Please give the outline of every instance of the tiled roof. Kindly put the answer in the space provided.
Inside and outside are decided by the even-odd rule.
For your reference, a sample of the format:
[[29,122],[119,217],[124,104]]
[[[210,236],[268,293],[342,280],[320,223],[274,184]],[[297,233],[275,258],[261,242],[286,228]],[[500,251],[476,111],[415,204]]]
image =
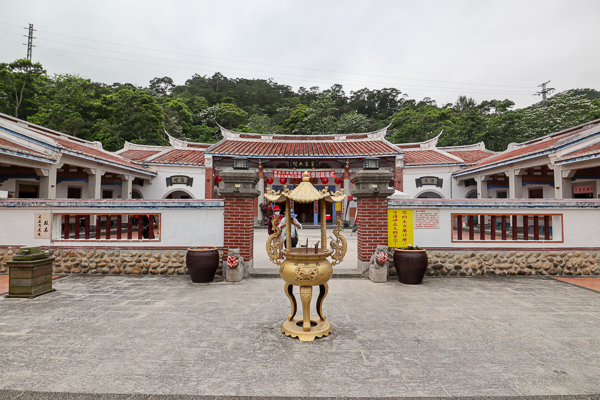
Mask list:
[[207,154],[234,156],[263,157],[357,157],[383,155],[394,155],[402,153],[400,149],[383,140],[297,140],[281,140],[277,137],[277,140],[250,140],[246,139],[236,140],[226,140],[219,143],[207,150]]
[[486,151],[480,150],[468,150],[458,151],[446,150],[446,152],[451,154],[462,159],[465,165],[471,165],[475,164],[480,161],[493,155],[494,153]]
[[16,152],[35,155],[35,156],[48,159],[52,159],[50,156],[29,148],[23,146],[13,142],[5,138],[0,138],[0,148],[5,148],[3,149],[11,150]]
[[595,154],[600,153],[600,143],[598,143],[588,146],[576,151],[565,155],[560,158],[559,161],[561,161],[573,159],[582,156]]
[[199,149],[189,149],[185,148],[183,149],[174,149],[160,155],[147,161],[148,164],[161,164],[194,165],[204,165],[204,151]]
[[460,171],[461,173],[469,170],[478,168],[517,158],[528,155],[532,155],[550,149],[556,142],[574,134],[576,132],[563,136],[562,135],[539,142],[510,151],[495,155],[488,158],[479,163]]
[[[84,156],[107,162],[113,163],[123,167],[140,171],[145,171],[153,174],[153,172],[139,165],[133,163],[113,153],[99,149],[96,143],[90,142],[42,127],[4,114],[0,114],[0,119],[15,125],[20,129],[39,135],[46,137],[54,141],[53,143],[47,141],[44,145],[53,146],[56,142],[58,148]],[[29,135],[21,133],[23,137]]]
[[[517,148],[513,150],[504,152],[487,158],[478,163],[460,171],[460,174],[467,173],[480,168],[501,163],[503,164],[515,159],[527,156],[534,156],[538,153],[546,152],[552,149],[555,145],[559,146],[563,144],[567,145],[570,139],[571,141],[573,136],[592,129],[596,129],[600,124],[600,120],[596,120],[591,122],[586,123],[549,135],[523,143]],[[563,143],[557,143],[561,141],[566,141]]]
[[139,170],[145,170],[145,168],[118,156],[96,148],[91,145],[86,145],[85,141],[77,142],[74,140],[69,140],[57,134],[46,133],[38,129],[35,131],[51,138],[60,144],[64,148],[70,151],[84,155],[90,156],[104,160],[106,160],[122,166]]
[[199,143],[187,142],[187,147],[190,148],[195,148],[206,149],[213,145],[214,144]]
[[430,149],[425,150],[406,150],[404,158],[405,165],[420,165],[443,164],[462,164],[462,162],[453,158],[449,157],[441,152]]
[[120,156],[130,160],[137,161],[143,161],[148,158],[161,152],[163,150],[127,150],[119,153]]

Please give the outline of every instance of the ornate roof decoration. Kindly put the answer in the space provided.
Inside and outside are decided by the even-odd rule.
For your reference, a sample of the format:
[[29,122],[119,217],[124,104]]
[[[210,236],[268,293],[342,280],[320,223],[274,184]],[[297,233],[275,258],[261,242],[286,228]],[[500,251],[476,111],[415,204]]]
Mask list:
[[292,192],[287,187],[282,191],[276,191],[272,189],[263,196],[269,200],[276,203],[280,203],[288,199],[301,203],[311,203],[322,199],[328,202],[332,202],[336,203],[342,201],[346,196],[343,189],[334,193],[328,191],[327,187],[319,192],[310,182],[309,175],[306,170],[303,175],[303,180]]

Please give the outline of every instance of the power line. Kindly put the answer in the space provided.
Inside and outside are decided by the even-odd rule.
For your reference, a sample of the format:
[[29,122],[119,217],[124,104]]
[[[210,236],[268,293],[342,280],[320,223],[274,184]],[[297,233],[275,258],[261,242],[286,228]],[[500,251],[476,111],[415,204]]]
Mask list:
[[[205,56],[194,54],[170,51],[130,45],[87,38],[51,32],[44,30],[38,30],[41,32],[71,38],[90,41],[112,45],[157,52],[201,58],[205,58],[223,61],[233,62],[280,68],[297,69],[311,71],[363,76],[374,78],[393,79],[405,80],[421,82],[427,82],[453,84],[476,86],[513,88],[528,89],[529,86],[502,85],[462,82],[456,82],[441,80],[424,79],[368,74],[330,70],[281,65],[277,64],[262,63],[235,59],[215,57]],[[73,46],[93,49],[121,54],[132,54],[130,53],[125,53],[114,50],[109,50],[101,49],[69,43],[54,41],[47,39],[41,39],[47,41],[69,45]],[[149,57],[147,56],[137,55],[141,57]],[[214,66],[218,68],[223,66]]]
[[[431,89],[443,92],[458,93],[464,94],[466,92],[478,94],[499,94],[528,95],[528,92],[506,91],[500,90],[492,91],[488,91],[477,89],[441,88],[426,86],[419,86],[396,83],[387,83],[368,81],[360,81],[340,78],[336,78],[334,83],[344,82],[348,82],[364,84],[372,84],[384,86],[399,86],[417,90],[427,90]],[[138,64],[159,66],[163,67],[189,70],[197,72],[197,68],[186,67],[177,65],[177,66],[146,62],[84,53],[42,46],[36,46],[37,48],[68,53],[73,54],[112,60],[129,62]],[[265,72],[232,67],[215,66],[189,62],[182,62],[184,63],[235,70],[249,71],[256,75],[252,78],[245,79],[257,79],[256,72],[260,74]],[[315,80],[321,80],[320,83],[331,84],[332,80],[322,81],[328,78],[300,75],[281,73],[275,75],[284,75],[308,78]],[[306,79],[302,79],[286,78],[286,79],[294,81],[306,82]],[[7,40],[0,39],[2,41],[12,43],[18,43]],[[269,79],[273,76],[261,76],[265,79]],[[171,61],[173,60],[160,59],[158,60]],[[216,71],[206,71],[206,73],[211,73]]]

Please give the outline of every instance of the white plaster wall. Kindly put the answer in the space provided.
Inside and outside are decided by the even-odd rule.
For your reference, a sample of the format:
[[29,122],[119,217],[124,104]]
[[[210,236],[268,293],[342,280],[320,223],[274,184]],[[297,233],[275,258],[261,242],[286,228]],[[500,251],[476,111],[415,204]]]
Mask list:
[[[458,208],[440,208],[440,229],[413,229],[413,243],[424,248],[432,247],[437,248],[488,248],[492,247],[500,249],[505,248],[565,248],[581,248],[600,247],[600,212],[597,208],[569,209],[546,209],[472,208],[462,207]],[[476,213],[482,215],[493,213],[499,213],[508,215],[530,213],[530,215],[537,214],[563,214],[563,243],[555,242],[536,242],[516,243],[509,240],[504,241],[498,240],[481,243],[467,242],[457,243],[452,241],[452,214],[458,211],[466,213]],[[394,206],[389,209],[419,209],[424,208],[417,206]],[[557,226],[553,223],[553,233],[558,236]],[[500,233],[497,229],[497,238]]]
[[[411,198],[415,198],[421,193],[426,191],[439,193],[443,198],[448,199],[452,198],[451,188],[453,183],[451,174],[452,170],[448,167],[405,167],[403,171],[403,191],[411,196]],[[428,176],[437,177],[443,179],[443,184],[442,188],[431,185],[427,185],[417,188],[416,183],[416,179],[422,177],[426,177]]]
[[[167,166],[151,166],[157,171],[158,176],[149,182],[145,181],[143,186],[133,185],[133,189],[138,190],[146,200],[162,199],[171,192],[178,190],[186,191],[191,195],[193,199],[205,199],[205,178],[206,176],[204,167]],[[166,178],[175,175],[185,175],[193,178],[193,183],[192,187],[180,184],[169,186],[166,185]]]
[[[8,192],[14,196],[12,197],[17,197],[16,188],[16,184],[17,180],[15,179],[9,179],[2,183],[2,186],[0,186],[0,190],[3,190]],[[32,182],[30,183],[35,184],[39,185],[40,180],[30,179],[23,179],[19,178],[18,181],[21,182]]]
[[543,191],[543,197],[547,199],[553,199],[554,197],[554,190],[553,186],[549,185],[531,184],[527,184],[522,187],[521,199],[522,198],[529,198],[529,190],[536,189],[542,189]]
[[68,190],[69,187],[76,187],[81,188],[82,198],[84,199],[88,198],[88,183],[83,181],[64,181],[57,184],[57,198],[67,198]]
[[[67,245],[71,247],[114,246],[142,247],[147,246],[159,247],[202,246],[213,246],[222,247],[224,242],[224,207],[204,208],[161,208],[117,209],[63,208],[37,208],[33,207],[13,208],[2,208],[2,202],[7,202],[0,199],[0,217],[3,229],[0,229],[0,245],[7,246],[16,246],[37,245],[41,246],[60,245]],[[35,218],[35,213],[72,214],[106,213],[117,214],[121,213],[130,214],[145,214],[150,213],[161,214],[160,227],[160,237],[158,241],[129,241],[125,240],[117,241],[102,240],[98,241],[66,241],[34,238]],[[54,217],[53,222],[54,237],[57,237],[59,232],[58,217]]]

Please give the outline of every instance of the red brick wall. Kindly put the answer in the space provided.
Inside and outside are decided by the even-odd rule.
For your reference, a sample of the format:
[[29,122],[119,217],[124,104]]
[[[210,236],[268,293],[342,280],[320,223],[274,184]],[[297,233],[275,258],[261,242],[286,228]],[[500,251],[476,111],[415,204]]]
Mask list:
[[211,199],[213,198],[214,190],[213,175],[214,169],[212,168],[206,168],[205,173],[206,173],[205,186],[205,198],[207,199]]
[[255,198],[225,198],[224,221],[224,257],[226,257],[228,249],[236,248],[240,248],[241,254],[246,262],[253,259],[254,233],[254,206]]
[[396,190],[403,191],[403,169],[399,169],[395,168],[394,176],[395,188]]
[[388,202],[387,198],[357,198],[358,229],[357,233],[358,241],[358,259],[363,262],[368,262],[371,256],[375,251],[377,245],[387,245],[388,241],[388,233],[387,218]]

